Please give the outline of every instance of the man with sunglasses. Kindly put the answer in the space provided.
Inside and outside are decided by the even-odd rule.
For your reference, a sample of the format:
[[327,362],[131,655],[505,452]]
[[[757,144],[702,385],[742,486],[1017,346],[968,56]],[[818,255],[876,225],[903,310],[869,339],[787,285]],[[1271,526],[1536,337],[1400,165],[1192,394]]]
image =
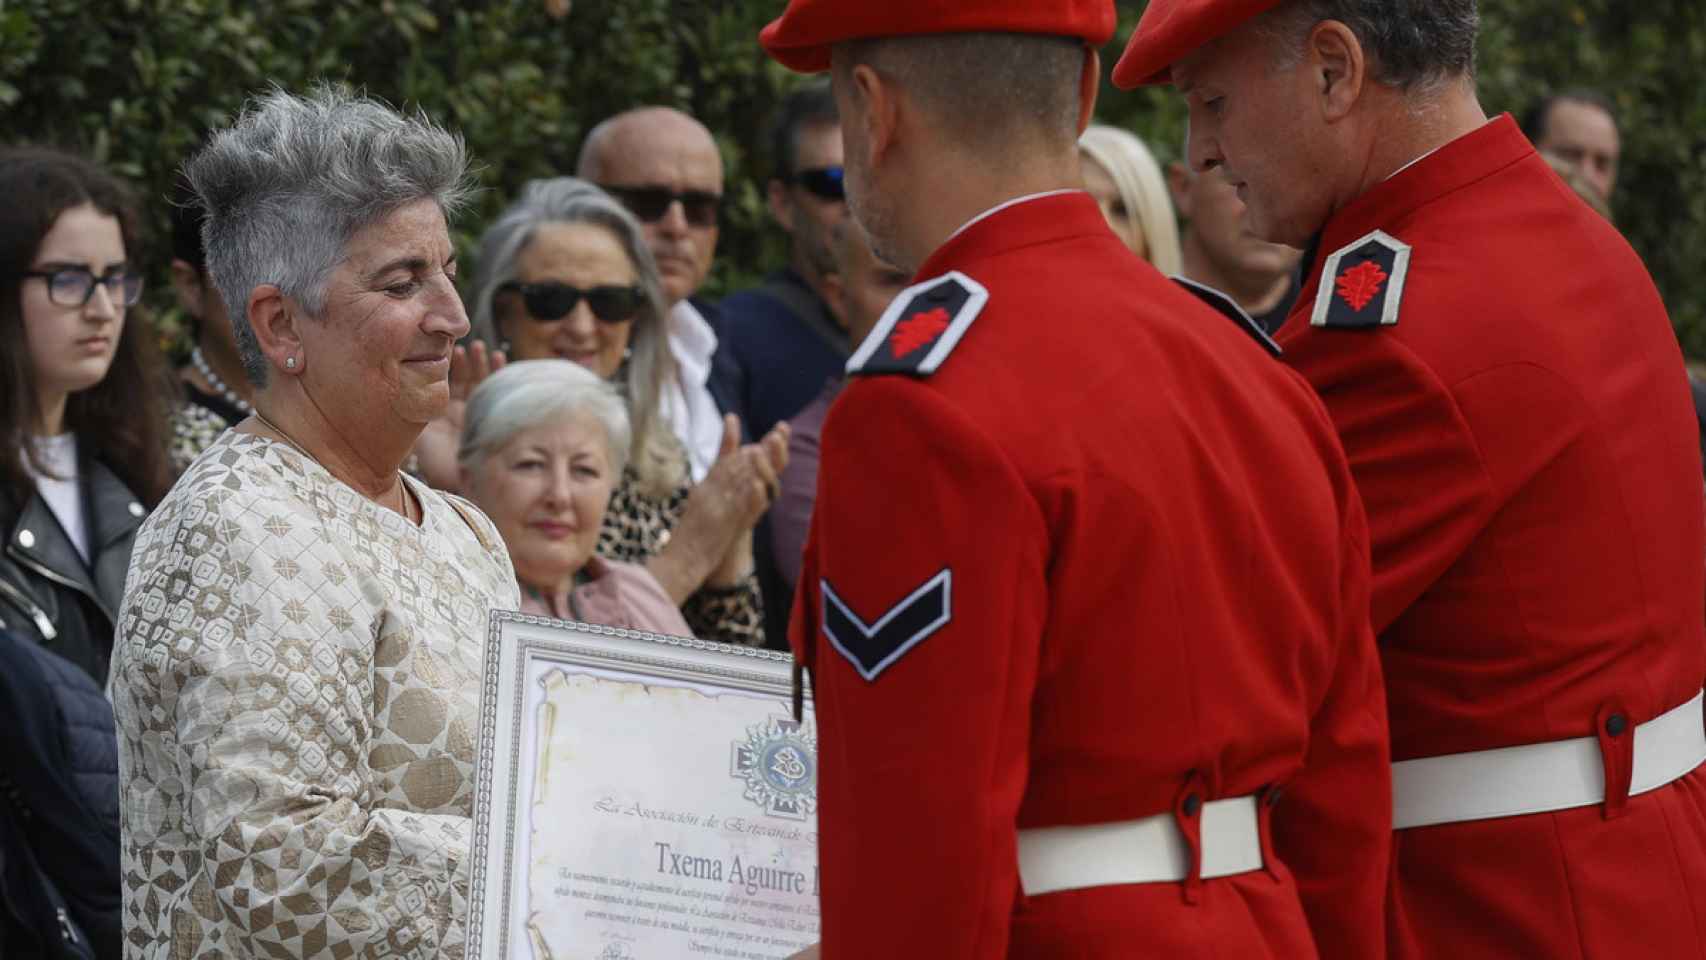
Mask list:
[[731,375],[718,351],[720,323],[712,306],[695,296],[707,277],[715,254],[724,175],[720,153],[709,130],[689,115],[668,107],[643,107],[621,113],[598,124],[587,137],[577,162],[577,175],[601,186],[637,217],[655,260],[669,304],[669,344],[678,368],[678,382],[665,390],[663,413],[687,451],[693,480],[702,481],[717,457],[722,440],[724,412],[744,414],[727,383]]
[[789,261],[757,287],[728,296],[719,305],[724,318],[724,345],[738,370],[737,393],[752,431],[759,436],[774,423],[791,418],[815,397],[827,381],[840,375],[850,350],[846,328],[827,305],[827,280],[837,269],[831,234],[847,214],[842,181],[842,139],[834,99],[827,83],[813,81],[784,98],[772,129],[771,148],[775,172],[768,184],[769,212],[790,237]]

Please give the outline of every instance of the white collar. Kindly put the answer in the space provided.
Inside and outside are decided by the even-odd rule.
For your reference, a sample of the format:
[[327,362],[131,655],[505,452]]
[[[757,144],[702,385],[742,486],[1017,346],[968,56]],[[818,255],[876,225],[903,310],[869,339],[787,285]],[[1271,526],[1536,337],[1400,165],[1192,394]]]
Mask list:
[[1059,195],[1085,191],[1075,188],[1065,188],[1026,195],[1007,200],[992,207],[973,217],[953,232],[943,243],[945,244],[977,223],[1007,208],[1023,203],[1038,199]]
[[718,339],[710,324],[688,299],[683,299],[671,307],[669,315],[669,339],[678,359],[690,359],[700,361],[695,366],[702,368],[702,372],[709,372],[710,360],[718,345]]

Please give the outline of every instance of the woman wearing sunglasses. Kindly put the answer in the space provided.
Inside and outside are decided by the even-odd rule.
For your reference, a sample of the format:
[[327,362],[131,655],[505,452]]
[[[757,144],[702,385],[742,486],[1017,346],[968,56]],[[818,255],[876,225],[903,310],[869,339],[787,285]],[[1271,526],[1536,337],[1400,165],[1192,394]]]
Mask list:
[[787,429],[781,426],[758,444],[738,445],[738,423],[726,422],[723,455],[699,485],[691,485],[684,452],[662,416],[663,387],[675,377],[666,337],[666,307],[658,272],[635,217],[602,190],[584,181],[566,177],[532,182],[482,237],[476,281],[470,303],[475,336],[513,360],[556,358],[575,361],[622,390],[631,426],[627,464],[606,511],[598,549],[607,560],[644,564],[682,611],[688,626],[700,638],[750,645],[764,644],[760,591],[753,570],[751,531],[773,496],[786,457]]
[[134,307],[141,293],[141,276],[135,271],[136,223],[128,191],[112,176],[80,158],[44,149],[0,149],[0,294],[0,521],[0,626],[21,632],[81,667],[100,685],[106,682],[114,628],[132,546],[143,517],[170,484],[161,376],[145,319]]

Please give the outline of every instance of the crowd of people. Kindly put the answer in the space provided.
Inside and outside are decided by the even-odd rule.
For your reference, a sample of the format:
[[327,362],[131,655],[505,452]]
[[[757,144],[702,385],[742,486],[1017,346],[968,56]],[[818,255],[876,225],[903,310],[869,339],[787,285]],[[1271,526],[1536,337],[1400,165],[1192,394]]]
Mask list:
[[[1706,795],[1692,766],[1656,777],[1636,736],[1697,700],[1706,666],[1700,437],[1662,303],[1611,223],[1620,147],[1612,102],[1588,89],[1549,96],[1522,119],[1486,118],[1473,94],[1473,0],[1408,14],[1347,0],[1154,0],[1113,77],[1118,85],[1177,84],[1191,124],[1166,146],[1090,121],[1113,6],[977,2],[957,19],[886,3],[852,34],[836,0],[793,0],[762,41],[783,65],[809,74],[774,118],[767,202],[790,252],[753,288],[706,299],[726,182],[713,132],[676,108],[633,108],[593,128],[571,174],[528,182],[482,233],[465,274],[447,228],[469,197],[469,155],[455,131],[336,86],[258,95],[186,160],[173,212],[171,286],[194,331],[187,363],[167,373],[142,305],[135,190],[74,152],[0,147],[0,605],[0,713],[17,732],[0,765],[0,957],[442,956],[462,950],[485,613],[497,609],[794,652],[815,684],[823,742],[824,947],[834,956],[1187,955],[1208,935],[1242,956],[1695,956],[1690,909],[1706,903]],[[1594,740],[1600,792],[1578,803],[1463,810],[1414,766],[1500,748]],[[1184,838],[1156,873],[1099,860],[1087,829],[1155,822]],[[1222,870],[1208,850],[1246,817],[1252,864]],[[1661,859],[1665,876],[1619,897],[1621,879]]]

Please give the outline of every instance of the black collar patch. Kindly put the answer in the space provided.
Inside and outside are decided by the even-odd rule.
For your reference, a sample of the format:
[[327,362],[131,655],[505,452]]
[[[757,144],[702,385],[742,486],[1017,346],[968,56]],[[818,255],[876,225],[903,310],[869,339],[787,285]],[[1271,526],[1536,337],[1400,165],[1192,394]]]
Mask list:
[[1277,357],[1282,355],[1282,349],[1261,326],[1229,296],[1216,289],[1182,276],[1172,276],[1172,280],[1181,287],[1218,312],[1230,319],[1272,356]]
[[1382,231],[1376,230],[1332,254],[1325,262],[1311,318],[1312,326],[1336,328],[1370,328],[1395,325],[1398,321],[1401,297],[1407,275],[1412,247]]
[[826,578],[820,580],[823,602],[823,630],[831,643],[867,681],[874,681],[880,673],[921,642],[951,621],[951,569],[944,568],[889,609],[873,623],[868,624],[843,603]]
[[859,375],[895,373],[928,376],[938,368],[988,301],[988,292],[980,283],[957,271],[910,286],[897,296],[845,366],[848,374]]

